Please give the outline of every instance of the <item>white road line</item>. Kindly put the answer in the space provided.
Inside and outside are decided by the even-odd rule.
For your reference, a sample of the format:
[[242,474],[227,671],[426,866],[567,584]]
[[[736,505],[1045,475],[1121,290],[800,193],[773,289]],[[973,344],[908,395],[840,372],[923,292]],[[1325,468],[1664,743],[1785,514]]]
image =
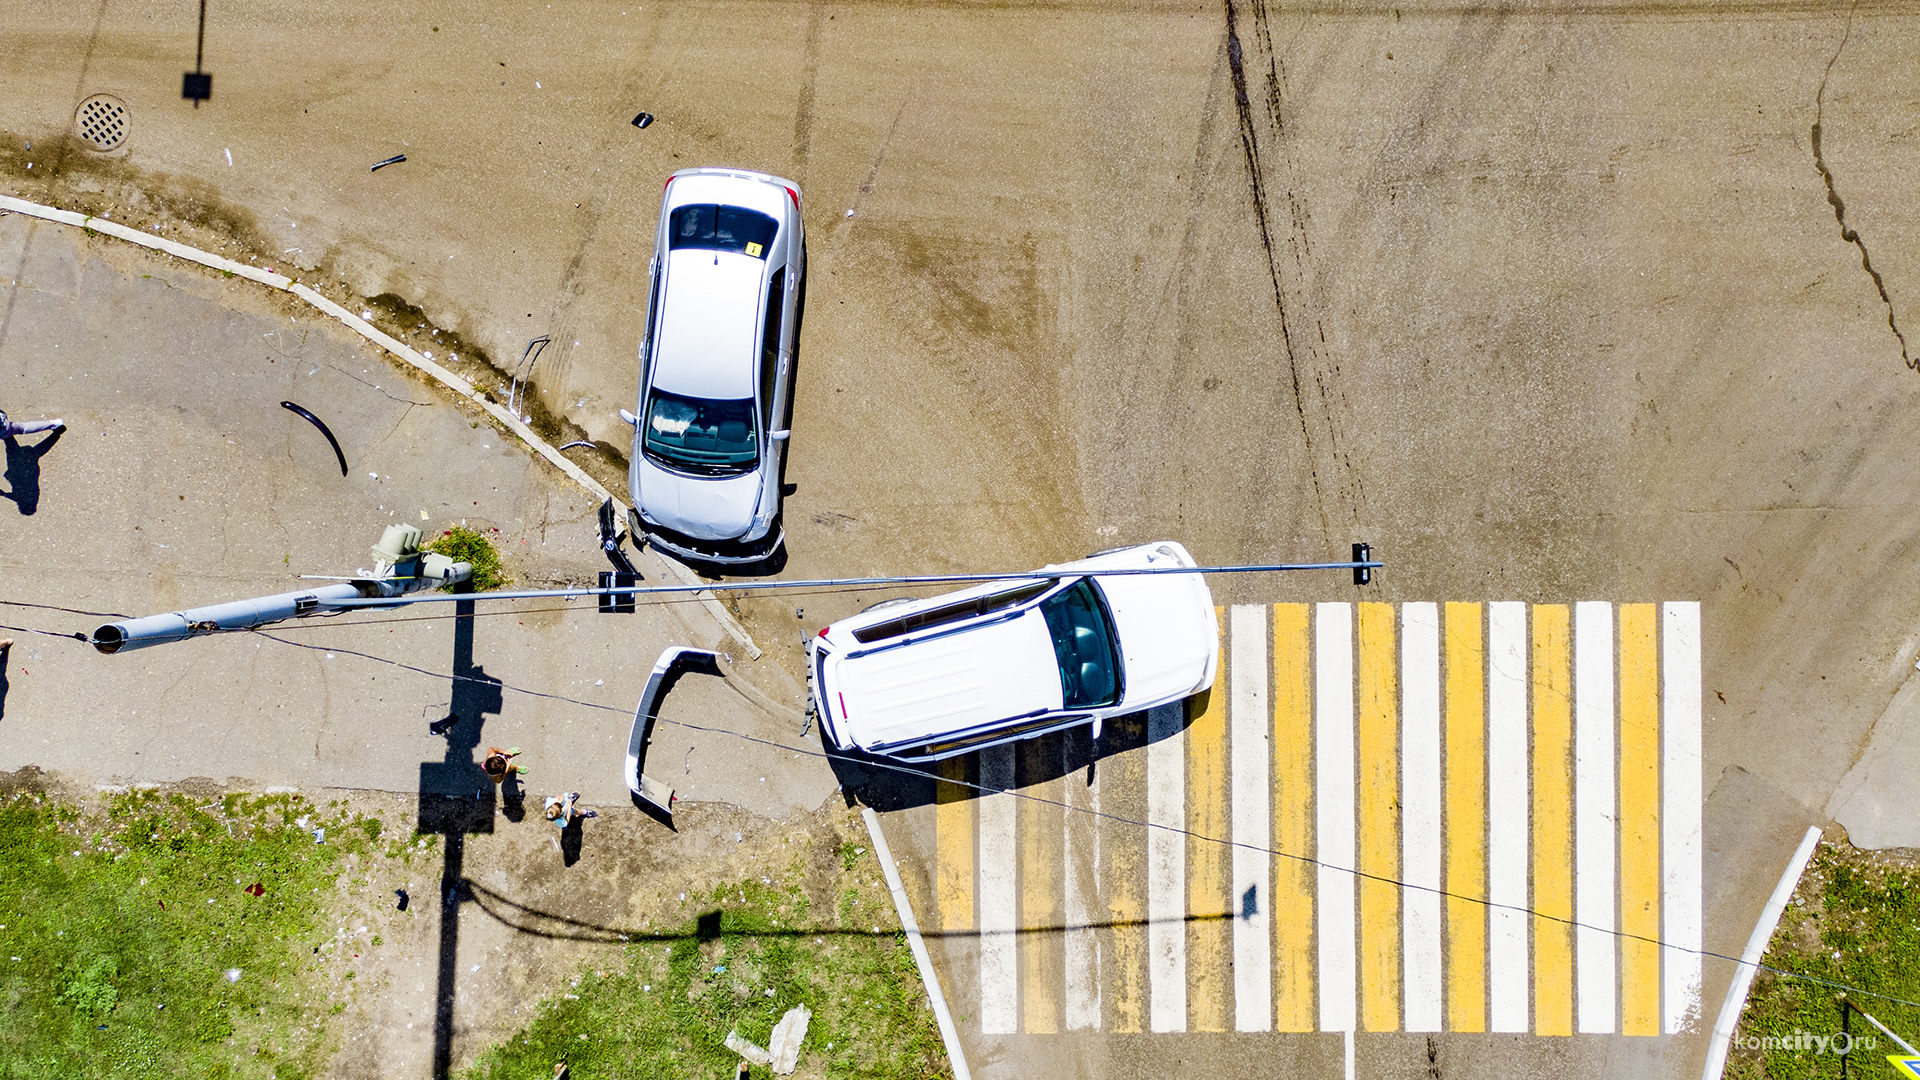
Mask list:
[[1411,1032],[1441,1031],[1443,991],[1441,903],[1439,891],[1442,886],[1441,750],[1438,607],[1432,603],[1406,603],[1401,606],[1402,639],[1401,682],[1403,695],[1401,740],[1402,876],[1411,887],[1402,891],[1404,1030]]
[[1148,830],[1148,924],[1150,1030],[1154,1032],[1181,1032],[1187,1028],[1186,969],[1185,779],[1183,706],[1175,703],[1148,711],[1149,743],[1147,755],[1148,820],[1151,826]]
[[1529,837],[1527,608],[1523,602],[1497,602],[1488,604],[1487,737],[1488,777],[1487,822],[1488,870],[1488,944],[1488,978],[1490,1025],[1493,1032],[1526,1032],[1529,1026],[1529,996],[1527,928]]
[[875,812],[870,808],[862,807],[862,816],[893,900],[947,1051],[956,1080],[971,1080],[957,1030],[908,897]]
[[1684,1031],[1700,1014],[1702,919],[1702,859],[1701,664],[1700,611],[1697,601],[1663,604],[1662,649],[1662,808],[1663,940],[1671,947],[1663,950],[1663,999],[1664,1031],[1670,1034]]
[[1315,738],[1317,890],[1317,936],[1320,1028],[1324,1031],[1353,1031],[1356,1018],[1356,956],[1355,797],[1353,609],[1345,603],[1323,603],[1315,605]]
[[1271,741],[1268,702],[1268,607],[1264,605],[1235,605],[1230,612],[1231,648],[1230,744],[1232,868],[1235,916],[1233,935],[1235,1023],[1238,1031],[1268,1031],[1272,1029],[1271,855],[1270,782]]
[[1616,853],[1615,682],[1613,606],[1605,602],[1578,602],[1574,609],[1574,853],[1575,919],[1581,924],[1575,932],[1576,1024],[1580,1033],[1612,1033],[1617,1025]]
[[[1099,769],[1095,768],[1092,781],[1084,784],[1073,771],[1065,774],[1065,801],[1071,809],[1065,815],[1064,913],[1067,927],[1063,936],[1065,968],[1065,1023],[1067,1030],[1097,1030],[1101,1023],[1102,956],[1094,912],[1100,877],[1100,831]],[[1063,756],[1072,744],[1063,740]]]
[[[1016,798],[1007,794],[987,794],[978,799],[978,841],[980,945],[980,1015],[983,1034],[1013,1034],[1018,1032],[1018,971],[1016,949],[1017,903],[1016,858]],[[991,747],[980,752],[981,786],[1001,793],[1014,788],[1014,746]]]

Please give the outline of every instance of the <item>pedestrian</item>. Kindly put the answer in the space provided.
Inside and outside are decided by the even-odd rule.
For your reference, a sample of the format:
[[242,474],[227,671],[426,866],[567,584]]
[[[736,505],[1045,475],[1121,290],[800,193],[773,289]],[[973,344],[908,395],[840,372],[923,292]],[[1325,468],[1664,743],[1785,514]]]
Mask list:
[[63,419],[58,418],[46,421],[12,422],[4,411],[0,409],[0,438],[10,444],[14,443],[16,436],[31,434],[47,431],[63,430],[66,426]]
[[544,816],[558,828],[563,831],[570,827],[576,820],[597,817],[597,811],[578,806],[579,792],[568,792],[561,796],[550,796],[544,802]]
[[487,755],[483,761],[483,769],[496,785],[501,785],[510,777],[528,774],[528,770],[514,760],[522,751],[517,747],[505,749],[489,747]]

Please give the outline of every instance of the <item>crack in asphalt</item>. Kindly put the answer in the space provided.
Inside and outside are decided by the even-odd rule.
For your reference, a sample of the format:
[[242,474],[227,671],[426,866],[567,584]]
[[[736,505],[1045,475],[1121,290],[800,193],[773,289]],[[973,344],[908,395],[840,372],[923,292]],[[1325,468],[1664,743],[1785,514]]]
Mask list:
[[[1227,35],[1227,54],[1236,105],[1240,138],[1249,175],[1249,185],[1281,326],[1282,343],[1286,352],[1294,402],[1304,443],[1311,452],[1314,442],[1302,395],[1302,385],[1279,268],[1275,256],[1268,210],[1266,186],[1244,64],[1243,48],[1238,31],[1238,12],[1234,0],[1225,0],[1225,16]],[[1324,531],[1328,528],[1324,494],[1317,468],[1308,468]],[[1269,80],[1269,108],[1276,99],[1277,87]],[[1260,30],[1265,33],[1263,19]]]
[[383,389],[379,384],[373,383],[369,380],[360,378],[346,369],[334,364],[326,364],[328,368],[348,377],[348,378],[371,388],[389,399],[415,406],[431,406],[434,402],[427,402],[415,401],[409,398],[396,395]]
[[1853,11],[1850,7],[1848,20],[1842,39],[1827,64],[1816,97],[1816,118],[1811,129],[1811,146],[1815,166],[1825,184],[1828,203],[1832,206],[1842,239],[1860,251],[1862,268],[1871,279],[1886,310],[1889,329],[1897,339],[1903,361],[1910,370],[1920,370],[1920,359],[1911,354],[1905,336],[1897,322],[1894,306],[1882,275],[1873,265],[1868,248],[1861,236],[1847,221],[1845,202],[1838,192],[1834,175],[1824,156],[1822,142],[1822,123],[1824,116],[1824,96],[1831,73],[1850,37]]
[[376,447],[381,446],[388,441],[410,415],[412,409],[420,404],[408,401],[406,408],[387,433],[373,445]]

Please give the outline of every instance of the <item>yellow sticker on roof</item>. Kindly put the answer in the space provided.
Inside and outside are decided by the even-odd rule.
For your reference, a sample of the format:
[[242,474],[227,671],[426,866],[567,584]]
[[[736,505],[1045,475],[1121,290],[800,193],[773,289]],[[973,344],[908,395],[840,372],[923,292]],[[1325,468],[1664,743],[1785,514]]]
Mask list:
[[748,242],[745,246],[745,253],[751,256],[757,257],[761,256],[763,249],[763,245],[756,242]]

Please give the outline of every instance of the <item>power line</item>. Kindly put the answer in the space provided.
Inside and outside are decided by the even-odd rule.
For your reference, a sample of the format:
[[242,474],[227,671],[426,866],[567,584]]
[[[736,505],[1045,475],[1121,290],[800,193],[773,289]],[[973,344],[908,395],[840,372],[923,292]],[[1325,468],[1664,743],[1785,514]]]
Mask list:
[[[655,715],[651,719],[691,731],[727,735],[752,743],[830,762],[837,760],[867,768],[891,771],[938,784],[950,784],[982,794],[1005,794],[1037,804],[1077,812],[1119,824],[1166,832],[1204,842],[1268,854],[1317,868],[1330,869],[1370,881],[1448,899],[1460,899],[1491,909],[1506,910],[1574,928],[1598,931],[1619,939],[1651,944],[1663,949],[1742,964],[1740,957],[1670,943],[1658,938],[1585,923],[1576,919],[1553,915],[1522,905],[1507,904],[1326,862],[1314,857],[1265,846],[1206,835],[1182,827],[1131,818],[1011,788],[1001,789],[966,780],[941,777],[900,763],[793,746],[741,732]],[[290,641],[256,630],[261,636],[299,648],[343,653],[452,681],[472,681],[534,697],[558,701],[626,716],[631,710],[515,686],[496,680],[441,673],[373,654]],[[1765,964],[1754,964],[1759,970],[1920,1009],[1919,1002]]]

